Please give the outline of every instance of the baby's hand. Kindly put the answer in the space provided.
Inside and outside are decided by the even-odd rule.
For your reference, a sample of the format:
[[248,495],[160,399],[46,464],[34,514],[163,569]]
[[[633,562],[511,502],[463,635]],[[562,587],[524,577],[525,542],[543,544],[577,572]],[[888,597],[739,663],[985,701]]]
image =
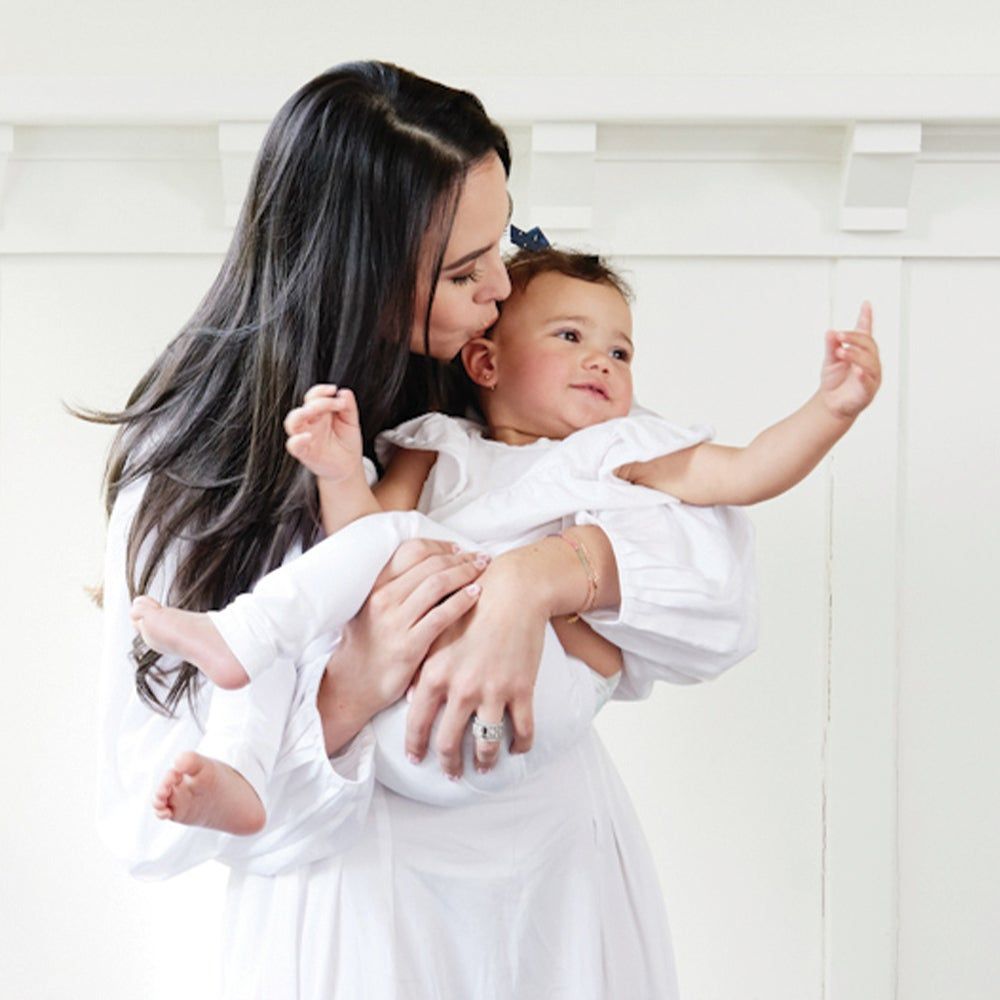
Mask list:
[[357,472],[363,474],[362,458],[363,448],[359,417],[355,397],[350,390],[330,385],[320,384],[309,389],[305,396],[303,405],[290,411],[283,422],[287,435],[286,450],[318,477],[335,482],[346,479]]
[[872,401],[881,383],[881,369],[878,348],[872,336],[872,310],[869,302],[862,303],[855,331],[828,330],[826,334],[824,363],[821,375],[820,396],[834,415],[853,419]]

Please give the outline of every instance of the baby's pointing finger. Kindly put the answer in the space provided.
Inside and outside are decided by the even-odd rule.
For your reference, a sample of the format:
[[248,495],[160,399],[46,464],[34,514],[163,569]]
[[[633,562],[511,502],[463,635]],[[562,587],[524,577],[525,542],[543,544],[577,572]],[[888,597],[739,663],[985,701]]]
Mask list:
[[870,302],[865,299],[861,305],[856,325],[856,329],[860,332],[870,334],[872,330],[872,307]]

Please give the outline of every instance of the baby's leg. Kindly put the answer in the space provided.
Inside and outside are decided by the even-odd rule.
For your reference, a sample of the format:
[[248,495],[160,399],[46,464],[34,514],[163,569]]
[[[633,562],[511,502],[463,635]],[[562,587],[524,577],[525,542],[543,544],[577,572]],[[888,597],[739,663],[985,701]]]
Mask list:
[[152,803],[157,816],[187,825],[201,826],[241,835],[257,833],[266,823],[265,792],[277,755],[296,680],[295,667],[284,661],[243,691],[229,692],[218,690],[213,693],[205,728],[205,735],[197,750],[181,754],[158,788]]
[[224,689],[235,689],[243,686],[249,681],[249,675],[227,644],[207,613],[201,613],[163,606],[150,597],[144,595],[134,598],[130,614],[131,620],[148,647],[161,653],[176,655],[198,667],[217,686]]
[[203,614],[162,607],[147,596],[135,599],[132,616],[147,645],[158,651],[179,655],[201,669],[221,688],[241,687],[281,658],[296,659],[311,641],[324,632],[336,632],[359,611],[382,569],[402,542],[419,534],[434,537],[435,524],[415,512],[388,512],[359,519],[262,578],[250,593],[240,595],[223,610]]

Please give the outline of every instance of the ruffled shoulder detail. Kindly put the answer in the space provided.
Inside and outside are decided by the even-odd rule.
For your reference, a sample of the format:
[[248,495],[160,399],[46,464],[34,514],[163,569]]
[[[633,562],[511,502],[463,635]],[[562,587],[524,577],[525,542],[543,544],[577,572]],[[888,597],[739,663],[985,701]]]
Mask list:
[[602,479],[612,478],[615,469],[630,462],[645,461],[686,449],[710,440],[714,437],[714,428],[708,425],[696,425],[688,427],[673,424],[648,411],[637,411],[624,418],[613,420],[614,432],[601,461],[597,476]]
[[614,474],[614,470],[630,462],[645,461],[691,447],[711,439],[714,435],[714,429],[707,425],[685,427],[673,424],[648,411],[636,408],[627,416],[613,419],[577,431],[559,443],[549,459],[550,463],[574,469],[599,482],[622,482]]
[[412,419],[379,435],[375,442],[375,450],[380,462],[385,466],[396,448],[437,452],[438,457],[432,473],[434,500],[435,506],[466,489],[471,439],[483,437],[483,426],[475,421],[435,412],[430,412]]

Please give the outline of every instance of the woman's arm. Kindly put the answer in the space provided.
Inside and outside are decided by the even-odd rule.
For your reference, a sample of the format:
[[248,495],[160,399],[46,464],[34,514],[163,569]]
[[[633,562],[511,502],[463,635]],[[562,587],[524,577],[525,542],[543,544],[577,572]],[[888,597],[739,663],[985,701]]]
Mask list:
[[660,503],[634,509],[586,512],[575,515],[578,523],[599,525],[612,544],[618,568],[621,598],[619,606],[585,613],[583,617],[596,632],[615,644],[624,653],[623,676],[613,697],[627,699],[647,697],[655,680],[686,684],[712,680],[753,652],[757,639],[757,600],[753,527],[745,510],[733,507],[700,507],[675,503]]
[[[575,613],[585,606],[590,596],[589,578],[574,550],[558,537],[549,537],[498,556],[481,576],[482,595],[471,613],[441,634],[430,650],[413,693],[407,727],[406,751],[420,761],[426,754],[432,725],[439,711],[443,712],[434,746],[443,769],[455,777],[462,773],[461,742],[473,712],[488,720],[500,719],[507,710],[514,730],[513,752],[527,752],[533,743],[533,694],[545,628],[551,618]],[[611,545],[603,530],[594,526],[571,528],[568,533],[585,546],[598,583],[594,608],[613,608],[619,601],[618,574]],[[489,768],[496,759],[498,745],[477,742],[475,766]]]
[[377,578],[373,590],[360,612],[347,624],[329,661],[318,692],[317,705],[323,721],[324,742],[328,753],[333,754],[343,747],[374,715],[402,698],[433,641],[470,611],[481,593],[476,580],[483,568],[450,542],[417,538],[403,543]]

